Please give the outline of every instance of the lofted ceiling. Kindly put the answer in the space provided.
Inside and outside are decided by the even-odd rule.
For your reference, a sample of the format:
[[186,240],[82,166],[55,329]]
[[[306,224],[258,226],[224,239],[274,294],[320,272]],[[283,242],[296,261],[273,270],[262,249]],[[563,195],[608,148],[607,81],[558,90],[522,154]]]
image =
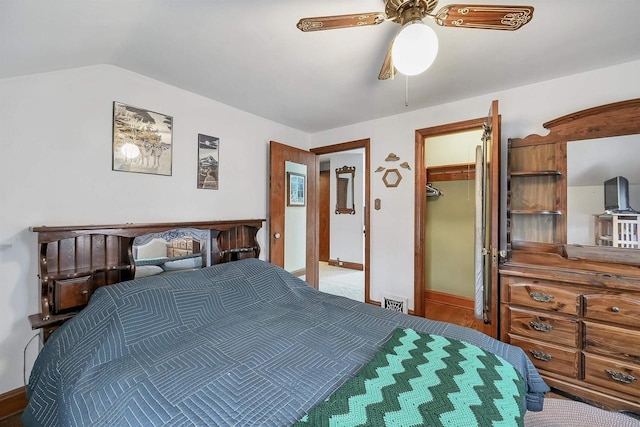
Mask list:
[[[533,21],[516,32],[439,27],[427,19],[439,37],[440,50],[433,66],[424,73],[408,80],[408,106],[404,106],[406,77],[398,74],[394,80],[378,81],[377,76],[388,47],[399,26],[391,22],[366,27],[304,33],[295,28],[299,18],[385,10],[383,0],[109,0],[0,0],[0,77],[5,78],[99,64],[109,64],[123,68],[306,132],[311,133],[501,90],[640,59],[640,0],[468,0],[464,3],[529,5],[535,8]],[[436,9],[451,3],[441,0]]]

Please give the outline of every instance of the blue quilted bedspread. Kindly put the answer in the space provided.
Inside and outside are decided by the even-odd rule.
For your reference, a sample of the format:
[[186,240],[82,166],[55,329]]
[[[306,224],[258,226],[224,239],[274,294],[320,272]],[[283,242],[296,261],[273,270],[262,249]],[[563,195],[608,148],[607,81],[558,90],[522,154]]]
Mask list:
[[28,389],[29,403],[22,416],[26,426],[113,426],[128,425],[151,426],[290,425],[331,394],[369,362],[398,327],[464,341],[500,356],[514,366],[525,380],[526,392],[522,402],[531,410],[540,410],[547,387],[523,351],[466,328],[407,315],[319,292],[280,268],[256,259],[249,259],[188,272],[144,278],[101,288],[94,293],[87,307],[55,332],[44,347],[33,368]]

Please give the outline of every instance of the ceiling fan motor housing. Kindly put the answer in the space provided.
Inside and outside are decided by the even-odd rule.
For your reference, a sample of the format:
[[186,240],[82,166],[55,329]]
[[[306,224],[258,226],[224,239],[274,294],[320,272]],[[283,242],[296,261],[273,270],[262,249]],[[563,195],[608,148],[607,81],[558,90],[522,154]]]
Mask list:
[[438,0],[386,0],[385,13],[388,19],[400,24],[403,25],[408,22],[412,22],[416,20],[420,20],[433,11],[438,4]]

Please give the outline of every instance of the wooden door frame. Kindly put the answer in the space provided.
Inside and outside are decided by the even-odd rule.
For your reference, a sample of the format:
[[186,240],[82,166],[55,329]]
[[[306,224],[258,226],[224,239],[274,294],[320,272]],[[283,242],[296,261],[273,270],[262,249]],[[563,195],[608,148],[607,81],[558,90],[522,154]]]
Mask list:
[[[319,242],[319,249],[318,251],[319,261],[324,261],[328,262],[330,259],[330,217],[331,213],[330,204],[330,200],[327,201],[325,206],[325,197],[330,198],[330,192],[331,170],[319,170],[318,173],[319,177],[318,190],[318,206],[319,234],[318,240]],[[326,195],[323,191],[323,176],[326,183]],[[326,243],[326,253],[324,252],[323,243]],[[326,242],[322,237],[326,235],[328,236]],[[326,255],[325,259],[319,259],[322,258],[324,253]],[[323,207],[327,209],[323,213]],[[326,223],[322,222],[326,219]]]
[[[342,152],[360,148],[364,148],[365,152],[365,169],[363,175],[365,183],[365,195],[364,193],[365,203],[364,210],[365,234],[364,238],[365,242],[365,264],[364,268],[365,282],[365,293],[364,298],[366,303],[379,305],[379,302],[371,300],[370,295],[370,236],[371,232],[370,221],[370,138],[357,140],[331,145],[313,148],[310,151],[318,156],[324,154],[329,154]],[[317,179],[319,180],[319,170]]]
[[482,130],[487,118],[483,117],[464,121],[415,130],[415,217],[414,221],[415,227],[414,252],[414,315],[425,317],[425,299],[425,231],[426,223],[425,219],[426,211],[426,194],[425,189],[427,181],[425,172],[425,139],[456,133],[475,130]]

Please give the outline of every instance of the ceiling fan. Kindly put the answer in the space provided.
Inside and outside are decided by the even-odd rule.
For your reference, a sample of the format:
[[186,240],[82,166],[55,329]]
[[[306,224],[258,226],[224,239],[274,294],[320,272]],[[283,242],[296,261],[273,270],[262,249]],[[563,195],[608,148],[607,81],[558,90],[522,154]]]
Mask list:
[[438,0],[385,0],[385,12],[379,12],[304,18],[297,23],[297,27],[304,32],[374,25],[387,21],[392,21],[402,26],[397,36],[392,40],[378,77],[381,81],[392,78],[397,70],[406,75],[415,75],[427,69],[436,57],[438,46],[437,37],[432,29],[423,22],[424,17],[432,18],[439,26],[450,27],[501,30],[517,30],[529,22],[533,15],[534,8],[529,6],[453,4],[442,7],[437,13],[432,13],[438,4]]

